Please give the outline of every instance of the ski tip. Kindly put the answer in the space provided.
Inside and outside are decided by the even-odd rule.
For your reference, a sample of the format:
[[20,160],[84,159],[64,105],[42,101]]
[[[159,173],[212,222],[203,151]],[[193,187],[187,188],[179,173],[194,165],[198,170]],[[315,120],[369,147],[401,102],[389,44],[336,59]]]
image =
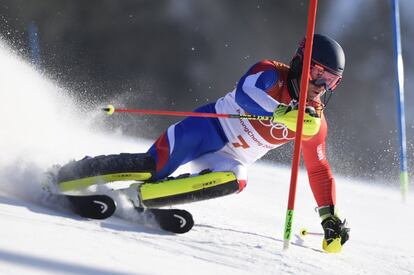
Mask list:
[[187,232],[191,230],[194,225],[194,221],[192,215],[188,211],[179,209],[151,209],[150,211],[154,214],[160,228],[167,231],[177,234],[182,234]]
[[106,108],[103,108],[101,109],[107,113],[107,115],[112,115],[115,111],[115,109],[113,105],[109,104]]
[[82,217],[86,218],[95,219],[105,219],[111,217],[114,213],[116,209],[116,204],[114,200],[110,197],[106,195],[88,195],[84,196],[68,195],[61,194],[60,196],[62,196],[68,199],[71,205],[71,210],[75,213]]

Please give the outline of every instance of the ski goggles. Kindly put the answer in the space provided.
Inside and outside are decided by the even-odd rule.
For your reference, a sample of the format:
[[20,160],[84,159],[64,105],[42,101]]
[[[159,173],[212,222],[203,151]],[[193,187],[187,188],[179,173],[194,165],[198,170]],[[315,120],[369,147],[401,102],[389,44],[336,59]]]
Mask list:
[[342,76],[335,73],[320,65],[316,63],[312,62],[310,68],[310,82],[316,86],[320,87],[324,86],[326,90],[334,90],[339,83],[342,78]]

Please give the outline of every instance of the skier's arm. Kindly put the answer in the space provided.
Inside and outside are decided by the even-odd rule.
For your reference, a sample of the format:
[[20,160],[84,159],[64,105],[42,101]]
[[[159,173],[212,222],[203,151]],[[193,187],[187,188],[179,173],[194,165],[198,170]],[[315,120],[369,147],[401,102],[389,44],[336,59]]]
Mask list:
[[237,85],[235,98],[237,104],[250,114],[258,115],[271,116],[273,112],[279,104],[279,102],[270,96],[268,93],[272,86],[276,84],[279,78],[279,73],[274,65],[271,61],[264,60],[252,66],[240,80]]
[[320,129],[318,133],[312,137],[303,141],[302,142],[302,150],[305,163],[311,188],[318,206],[322,206],[335,205],[336,203],[335,181],[328,161],[326,155],[325,141],[327,134],[327,124],[325,118],[322,116]]

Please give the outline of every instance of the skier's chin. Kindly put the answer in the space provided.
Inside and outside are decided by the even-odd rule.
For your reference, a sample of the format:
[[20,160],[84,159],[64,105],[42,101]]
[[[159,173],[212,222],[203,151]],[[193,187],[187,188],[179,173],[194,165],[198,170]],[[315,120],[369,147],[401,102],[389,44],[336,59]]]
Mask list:
[[320,101],[320,97],[324,94],[325,90],[315,86],[314,85],[310,83],[309,86],[307,98],[310,101],[314,101],[318,102]]
[[318,102],[320,99],[320,97],[322,93],[318,92],[319,91],[310,90],[307,97],[308,101],[314,101]]

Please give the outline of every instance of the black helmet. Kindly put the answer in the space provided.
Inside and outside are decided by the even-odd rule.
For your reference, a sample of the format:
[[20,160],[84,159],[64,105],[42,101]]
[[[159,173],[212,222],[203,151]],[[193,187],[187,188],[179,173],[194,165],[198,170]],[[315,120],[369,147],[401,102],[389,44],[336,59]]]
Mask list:
[[[312,56],[312,63],[317,64],[322,66],[329,71],[335,74],[335,75],[342,76],[344,70],[345,64],[345,55],[343,50],[339,43],[333,39],[324,35],[319,34],[315,34],[313,39]],[[299,83],[298,81],[300,78],[302,70],[304,53],[305,43],[305,37],[300,43],[296,51],[295,55],[291,61],[290,66],[290,71],[289,73],[291,96],[294,91],[293,98],[298,98],[298,88]],[[330,89],[333,90],[334,88]]]

